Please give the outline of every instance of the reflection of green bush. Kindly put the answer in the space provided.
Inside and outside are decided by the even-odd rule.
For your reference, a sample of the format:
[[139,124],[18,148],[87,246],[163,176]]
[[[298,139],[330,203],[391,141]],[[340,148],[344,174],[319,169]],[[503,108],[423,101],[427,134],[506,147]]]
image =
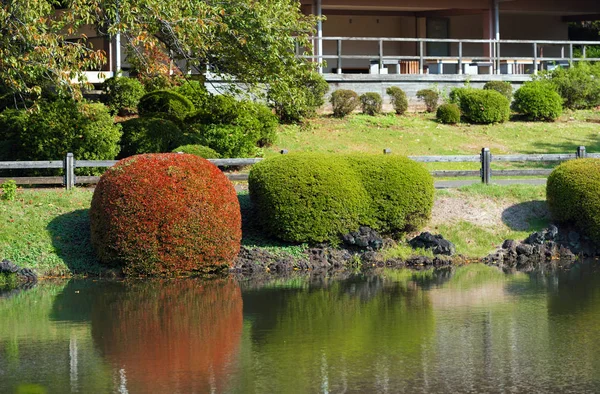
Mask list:
[[506,280],[506,275],[498,268],[480,264],[468,264],[470,265],[461,266],[456,269],[446,285],[448,287],[460,289],[467,289],[481,286],[484,284],[491,282],[498,282]]

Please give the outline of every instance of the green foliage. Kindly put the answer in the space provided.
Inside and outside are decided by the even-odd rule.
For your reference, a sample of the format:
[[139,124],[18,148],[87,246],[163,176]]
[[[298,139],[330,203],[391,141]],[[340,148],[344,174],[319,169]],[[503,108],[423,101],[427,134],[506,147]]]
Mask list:
[[180,86],[175,89],[176,92],[184,96],[190,100],[194,105],[198,109],[203,107],[207,98],[209,94],[205,86],[202,82],[195,80],[185,80]]
[[105,172],[95,190],[89,213],[92,243],[100,261],[105,265],[121,268],[127,275],[164,275],[196,274],[227,270],[239,251],[241,236],[241,213],[236,193],[232,184],[218,168],[206,160],[193,155],[168,153],[140,155],[125,159]]
[[408,100],[406,95],[404,91],[400,88],[396,86],[392,86],[387,88],[386,92],[391,98],[391,102],[395,110],[397,115],[403,115],[408,108]]
[[549,73],[541,75],[539,79],[550,83],[555,88],[562,98],[564,107],[570,109],[580,109],[593,108],[600,105],[600,65],[597,64],[591,65],[585,62],[578,62],[567,69],[559,67]]
[[14,201],[16,197],[17,187],[17,183],[13,180],[10,180],[6,181],[0,185],[0,189],[2,189],[3,193],[1,197],[2,200],[9,201]]
[[358,106],[360,101],[358,95],[355,91],[343,89],[335,90],[331,95],[330,99],[333,109],[333,116],[338,118],[342,118],[348,115],[354,111]]
[[514,111],[524,115],[529,119],[535,121],[554,121],[562,114],[562,100],[559,94],[550,86],[546,83],[536,81],[525,83],[515,94],[515,99],[512,106]]
[[548,205],[554,219],[559,222],[573,223],[596,242],[600,242],[600,159],[577,159],[560,164],[552,173],[548,179],[546,193]]
[[387,234],[397,235],[408,232],[419,230],[430,219],[434,196],[434,185],[432,176],[422,165],[402,156],[390,155],[372,155],[356,154],[346,156],[347,161],[359,176],[363,186],[369,195],[368,212],[366,216],[362,218],[361,223]]
[[436,118],[440,123],[447,124],[456,124],[460,122],[461,115],[460,108],[455,104],[444,104],[438,107],[436,114]]
[[138,106],[138,111],[141,116],[154,116],[163,117],[175,121],[181,121],[196,109],[190,100],[180,94],[173,91],[163,90],[158,90],[145,94],[140,100]]
[[395,235],[420,228],[430,216],[433,202],[433,180],[424,167],[405,158],[397,156],[346,155],[342,156],[322,154],[291,154],[276,157],[257,164],[251,170],[249,180],[250,195],[261,226],[272,236],[291,242],[339,242],[339,236],[356,229],[361,225],[367,225],[383,232]]
[[192,154],[206,159],[217,159],[221,157],[217,152],[210,148],[202,145],[184,145],[173,149],[173,152],[177,153],[181,152],[182,153]]
[[274,115],[272,110],[267,106],[261,103],[246,102],[245,105],[259,123],[259,139],[257,142],[257,147],[268,147],[276,143],[277,139],[277,131],[279,124],[278,118]]
[[189,135],[191,143],[207,146],[219,153],[223,157],[229,158],[242,157],[255,157],[258,153],[257,143],[259,135],[256,129],[248,129],[242,125],[228,124],[204,124],[196,123],[189,126]]
[[476,89],[466,87],[462,87],[464,88],[456,88],[452,89],[449,95],[449,101],[451,104],[455,104],[459,106],[460,108],[461,103],[461,99],[469,92]]
[[114,120],[107,107],[102,104],[79,103],[69,100],[41,101],[37,110],[30,113],[17,115],[11,111],[11,117],[15,116],[19,121],[12,129],[11,134],[18,147],[15,159],[26,160],[56,160],[64,157],[68,152],[72,152],[78,160],[110,160],[115,158],[119,151],[119,141],[121,137],[121,125],[114,125]]
[[425,103],[427,111],[428,112],[432,113],[436,111],[438,106],[439,98],[439,94],[437,91],[430,89],[422,89],[417,92],[416,96]]
[[102,98],[106,105],[109,107],[113,114],[118,114],[123,116],[136,113],[138,104],[141,98],[145,94],[145,90],[143,86],[137,79],[125,77],[113,77],[104,81],[103,86],[103,93]]
[[357,230],[361,219],[368,210],[368,195],[357,175],[342,157],[322,154],[290,154],[276,157],[260,162],[252,167],[249,177],[249,186],[250,196],[261,226],[271,236],[292,242],[339,242],[339,235]]
[[482,90],[472,89],[467,91],[463,91],[460,95],[460,108],[463,116],[469,123],[484,124],[502,123],[510,119],[510,103],[506,97],[494,90]]
[[281,121],[285,123],[297,123],[308,117],[312,117],[316,114],[316,110],[324,104],[324,95],[328,91],[329,87],[323,76],[315,72],[304,72],[293,81],[286,80],[276,81],[269,85],[268,94],[268,101]]
[[29,115],[29,112],[21,110],[11,109],[6,109],[0,113],[0,157],[4,160],[16,160],[24,157],[20,152],[21,147],[20,136],[27,128],[27,123]]
[[483,90],[494,90],[500,93],[507,98],[510,102],[512,99],[513,89],[511,83],[506,81],[488,81],[484,86]]
[[382,100],[381,96],[377,93],[373,92],[368,92],[360,96],[360,99],[362,111],[365,114],[373,116],[381,113],[382,109]]
[[173,148],[183,144],[186,140],[184,135],[180,128],[173,122],[169,120],[156,117],[144,117],[140,118],[134,118],[121,123],[123,132],[121,140],[121,151],[118,157],[122,158],[138,154],[149,153],[161,153],[170,152]]

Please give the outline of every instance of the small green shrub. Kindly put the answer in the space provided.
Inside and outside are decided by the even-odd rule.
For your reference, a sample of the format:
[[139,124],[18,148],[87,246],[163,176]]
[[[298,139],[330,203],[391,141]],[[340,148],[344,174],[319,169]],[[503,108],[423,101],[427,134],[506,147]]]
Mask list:
[[494,90],[482,90],[472,89],[462,93],[460,100],[460,107],[462,115],[469,123],[482,124],[502,123],[508,120],[510,116],[510,103],[506,97]]
[[358,106],[360,102],[359,96],[356,92],[351,90],[340,89],[335,91],[331,94],[330,101],[332,105],[333,109],[333,116],[338,118],[342,118],[348,115],[354,111]]
[[594,108],[600,104],[600,64],[591,65],[585,62],[577,62],[567,69],[559,67],[549,73],[543,74],[538,78],[550,82],[562,98],[564,107],[570,109],[585,109]]
[[455,104],[444,104],[437,108],[436,118],[439,122],[445,124],[456,124],[460,122],[461,115],[460,108]]
[[269,107],[261,103],[257,103],[247,102],[246,106],[249,106],[249,111],[251,111],[259,123],[259,138],[257,142],[257,147],[268,147],[276,143],[277,139],[277,131],[279,124],[278,118]]
[[548,179],[546,191],[547,202],[553,217],[557,222],[574,224],[596,242],[600,242],[600,159],[578,159],[562,163],[552,172]]
[[439,94],[437,91],[430,89],[424,89],[417,92],[416,96],[425,103],[427,111],[428,112],[432,113],[436,111],[438,106],[439,98]]
[[373,155],[356,154],[345,156],[352,168],[358,173],[363,186],[370,198],[367,215],[361,219],[361,224],[369,226],[380,232],[397,236],[404,233],[419,230],[430,219],[434,197],[434,185],[433,178],[424,166],[405,157],[393,155]]
[[138,104],[141,98],[145,93],[144,87],[137,79],[125,77],[113,77],[104,81],[102,99],[114,114],[118,114],[123,116],[136,113]]
[[250,197],[258,217],[258,221],[269,235],[289,242],[339,242],[339,235],[357,230],[360,224],[360,219],[367,213],[369,200],[368,195],[355,171],[350,168],[343,157],[323,154],[299,153],[278,156],[255,164],[250,171],[249,180]]
[[214,150],[208,147],[201,145],[184,145],[178,147],[173,150],[174,153],[184,153],[191,154],[207,159],[217,159],[221,156]]
[[6,109],[0,113],[0,157],[3,160],[12,160],[25,159],[25,154],[21,153],[21,138],[22,134],[27,128],[27,124],[30,113],[24,110],[10,109]]
[[267,96],[269,104],[274,109],[276,114],[283,123],[296,123],[305,118],[315,116],[316,110],[324,104],[324,96],[330,87],[323,77],[323,76],[315,72],[308,72],[293,80],[285,80],[278,83],[272,83],[269,87]]
[[186,137],[178,126],[173,122],[169,120],[156,117],[143,117],[141,118],[134,118],[121,123],[123,132],[121,140],[121,151],[119,157],[122,158],[138,154],[151,153],[163,153],[170,152],[173,148],[185,143]]
[[197,144],[207,146],[219,153],[223,157],[227,158],[246,157],[254,157],[258,155],[257,141],[261,138],[257,128],[249,129],[242,125],[226,124],[206,124],[196,123],[189,126],[188,141],[192,144]]
[[183,82],[181,86],[179,86],[174,90],[178,93],[189,99],[194,105],[198,109],[203,107],[206,100],[209,94],[205,86],[202,82],[195,80],[188,80]]
[[483,90],[494,90],[498,92],[504,96],[510,101],[512,100],[513,90],[511,83],[504,81],[488,81],[484,86]]
[[151,116],[162,117],[174,121],[181,121],[192,112],[196,109],[190,100],[180,94],[173,91],[163,90],[158,90],[146,94],[141,98],[138,107],[139,116]]
[[461,99],[465,96],[464,95],[471,91],[476,89],[466,87],[462,87],[464,88],[456,88],[452,89],[449,95],[449,101],[451,104],[455,104],[460,107],[461,103]]
[[132,156],[119,162],[104,173],[94,192],[89,213],[92,244],[101,262],[106,265],[121,268],[128,275],[139,275],[174,276],[182,274],[198,274],[226,270],[230,267],[240,248],[241,232],[241,214],[236,192],[232,184],[218,168],[206,160],[193,155],[168,153]]
[[382,113],[382,97],[378,93],[372,92],[368,92],[360,96],[360,99],[362,111],[365,114],[373,116]]
[[16,197],[17,187],[17,183],[13,180],[8,180],[1,184],[0,187],[2,189],[3,193],[1,197],[2,200],[9,201],[14,201]]
[[537,121],[553,121],[560,117],[562,110],[562,100],[559,94],[546,83],[542,83],[535,81],[525,83],[515,94],[515,98],[512,107],[515,112],[522,114],[530,120]]
[[400,88],[395,86],[387,87],[386,93],[390,96],[392,104],[395,110],[397,115],[403,115],[408,108],[408,100],[406,95],[404,91]]

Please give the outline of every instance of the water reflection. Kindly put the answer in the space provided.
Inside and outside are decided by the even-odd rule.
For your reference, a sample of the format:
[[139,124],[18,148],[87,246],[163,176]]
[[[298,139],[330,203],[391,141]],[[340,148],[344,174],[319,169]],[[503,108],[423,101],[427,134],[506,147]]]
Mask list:
[[600,273],[596,265],[580,265],[570,271],[505,274],[493,268],[475,265],[442,271],[410,271],[384,270],[368,276],[352,275],[337,279],[296,276],[258,282],[227,280],[205,282],[193,280],[118,282],[74,281],[42,285],[0,301],[0,392],[13,392],[23,386],[53,392],[201,393],[208,392],[256,393],[271,392],[299,393],[308,392],[600,392]]

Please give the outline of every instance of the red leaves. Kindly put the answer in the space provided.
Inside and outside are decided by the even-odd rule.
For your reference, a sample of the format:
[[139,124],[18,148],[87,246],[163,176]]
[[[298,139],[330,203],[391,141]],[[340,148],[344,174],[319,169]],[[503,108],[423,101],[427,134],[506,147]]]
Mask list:
[[233,186],[217,167],[207,161],[196,156],[183,154],[147,154],[124,159],[104,174],[95,192],[90,213],[93,244],[101,261],[107,264],[121,266],[128,275],[175,275],[184,273],[205,272],[229,266],[239,251],[241,236],[241,219],[238,200]]

